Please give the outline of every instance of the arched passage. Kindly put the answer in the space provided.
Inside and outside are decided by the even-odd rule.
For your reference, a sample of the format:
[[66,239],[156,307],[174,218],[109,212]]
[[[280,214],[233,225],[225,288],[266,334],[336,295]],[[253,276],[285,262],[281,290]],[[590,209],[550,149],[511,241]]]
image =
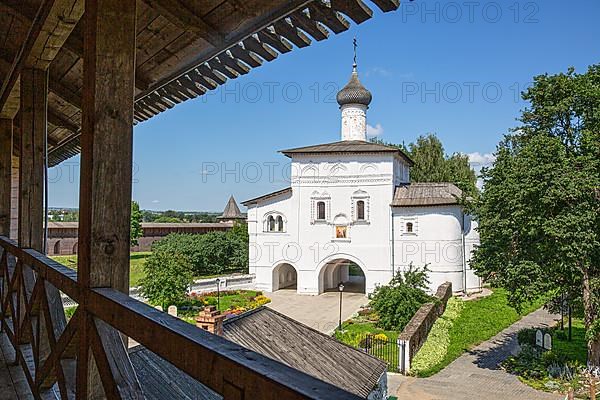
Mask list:
[[57,240],[54,245],[53,250],[53,255],[60,255],[61,253],[61,241],[59,240]]
[[273,291],[284,289],[297,289],[297,271],[291,264],[287,263],[283,263],[276,266],[273,270]]
[[336,258],[326,262],[319,272],[319,293],[330,291],[338,291],[339,282],[344,284],[344,292],[359,293],[366,294],[366,278],[363,270],[357,263],[347,258]]

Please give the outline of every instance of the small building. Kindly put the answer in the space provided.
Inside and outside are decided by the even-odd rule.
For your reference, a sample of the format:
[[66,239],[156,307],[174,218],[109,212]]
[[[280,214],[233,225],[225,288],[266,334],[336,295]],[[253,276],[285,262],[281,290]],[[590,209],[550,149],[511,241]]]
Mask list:
[[[212,319],[218,324],[222,324],[222,336],[232,342],[284,364],[311,376],[338,387],[359,398],[367,400],[385,400],[387,396],[387,367],[386,363],[359,350],[355,349],[267,307],[259,308],[224,321],[214,318],[212,310],[205,311],[206,318],[202,318],[203,326]],[[168,375],[173,386],[161,388],[166,396],[157,398],[208,400],[218,400],[222,398],[141,346],[130,349],[130,356],[143,387],[154,386],[161,376]],[[221,328],[205,328],[205,330],[219,332]]]

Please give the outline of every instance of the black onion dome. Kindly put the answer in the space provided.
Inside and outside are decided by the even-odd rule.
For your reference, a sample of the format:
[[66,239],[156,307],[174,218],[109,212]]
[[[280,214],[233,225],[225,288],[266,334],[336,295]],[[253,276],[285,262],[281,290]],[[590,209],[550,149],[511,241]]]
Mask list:
[[357,71],[355,69],[352,74],[351,78],[349,82],[337,95],[337,101],[340,106],[343,106],[349,104],[359,104],[369,106],[372,100],[372,95],[370,91],[365,88],[359,80]]

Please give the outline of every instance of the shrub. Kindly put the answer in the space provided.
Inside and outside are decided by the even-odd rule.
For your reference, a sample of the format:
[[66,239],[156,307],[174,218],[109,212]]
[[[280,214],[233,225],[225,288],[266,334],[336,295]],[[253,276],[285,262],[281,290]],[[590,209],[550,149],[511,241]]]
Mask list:
[[536,333],[537,329],[531,328],[526,328],[519,330],[517,333],[517,338],[518,342],[521,346],[526,344],[531,346],[535,345],[536,339]]
[[435,299],[429,295],[424,291],[428,284],[427,275],[428,270],[426,266],[422,271],[416,270],[411,265],[408,271],[403,274],[399,274],[391,281],[389,285],[377,287],[372,297],[371,306],[377,312],[379,319],[377,326],[386,330],[403,330],[410,320],[422,305]]

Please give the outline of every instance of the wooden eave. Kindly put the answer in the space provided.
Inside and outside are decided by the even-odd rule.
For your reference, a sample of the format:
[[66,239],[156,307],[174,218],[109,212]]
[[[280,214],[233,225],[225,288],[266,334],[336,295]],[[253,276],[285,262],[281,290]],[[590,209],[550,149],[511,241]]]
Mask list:
[[[350,28],[352,22],[359,24],[373,17],[372,3],[384,12],[396,10],[401,0],[208,0],[201,2],[190,0],[137,0],[135,123],[142,122],[187,100],[195,98],[272,60],[294,49],[309,46],[313,40],[325,40],[332,32],[338,34]],[[50,48],[51,54],[43,54],[38,58],[49,62],[48,130],[49,142],[49,164],[53,166],[79,153],[79,132],[81,124],[81,105],[83,36],[82,21],[73,20],[77,14],[72,12],[66,22],[73,25],[68,36],[59,40],[60,48]],[[67,0],[0,0],[0,87],[11,89],[9,101],[0,103],[2,117],[14,118],[18,110],[18,60],[24,44],[43,16],[43,11],[61,3],[81,5],[81,1]],[[40,66],[23,59],[31,68]]]

